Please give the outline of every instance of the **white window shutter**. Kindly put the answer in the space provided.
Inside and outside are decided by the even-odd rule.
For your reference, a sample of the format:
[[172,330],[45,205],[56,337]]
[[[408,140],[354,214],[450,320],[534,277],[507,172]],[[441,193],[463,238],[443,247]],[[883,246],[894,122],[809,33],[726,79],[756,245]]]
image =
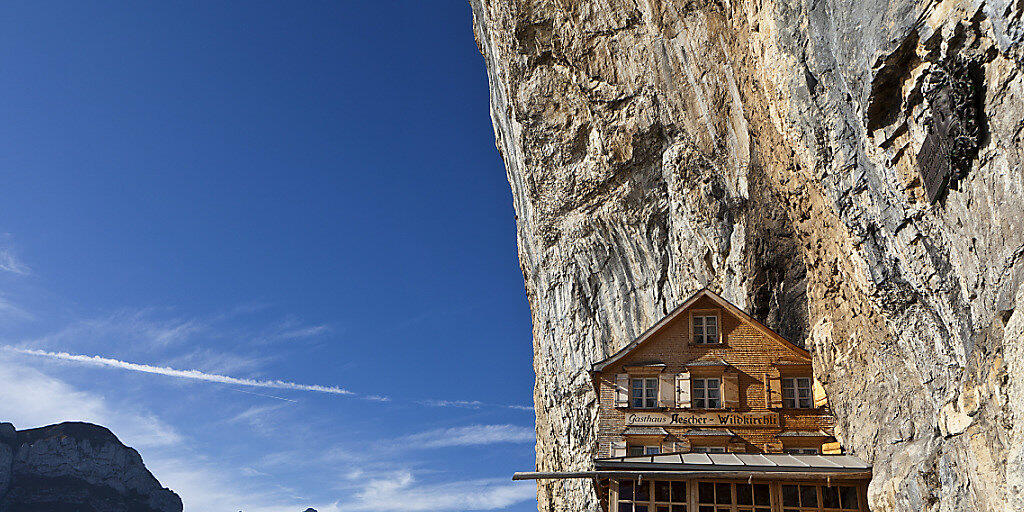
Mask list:
[[765,380],[766,400],[768,408],[782,408],[781,378],[778,371],[774,369],[765,375]]
[[624,408],[629,406],[629,374],[617,374],[616,379],[616,392],[615,407]]
[[690,373],[686,371],[676,374],[676,408],[691,408],[691,398]]
[[735,409],[739,407],[739,373],[735,371],[726,371],[723,376],[723,391],[722,389],[723,403],[725,408]]
[[611,457],[624,457],[626,454],[626,444],[625,440],[618,440],[616,441],[612,441],[611,446]]
[[825,407],[827,404],[827,398],[825,390],[822,384],[815,378],[812,385],[813,406],[817,408]]
[[672,408],[676,407],[676,399],[675,374],[665,373],[659,374],[659,386],[658,391],[659,403],[659,407]]

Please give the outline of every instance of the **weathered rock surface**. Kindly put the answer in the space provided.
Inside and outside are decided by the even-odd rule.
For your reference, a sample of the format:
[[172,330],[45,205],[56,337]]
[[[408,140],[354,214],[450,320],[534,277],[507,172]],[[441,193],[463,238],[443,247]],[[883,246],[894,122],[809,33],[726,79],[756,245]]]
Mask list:
[[[869,491],[872,510],[929,511],[1024,510],[1024,286],[1024,177],[1021,141],[1024,119],[1022,4],[1004,1],[842,0],[471,0],[477,40],[486,63],[497,146],[505,160],[517,216],[520,259],[533,317],[536,379],[537,463],[539,470],[587,469],[594,450],[595,403],[587,368],[624,345],[701,286],[707,285],[813,353],[839,420],[838,436],[852,452],[874,463],[876,474]],[[597,510],[589,481],[542,482],[537,490],[541,510]]]
[[122,444],[113,433],[103,427],[86,423],[70,422],[17,432],[10,423],[0,423],[0,512],[45,511],[94,512],[182,512],[182,502],[175,493],[163,487],[145,467],[141,458],[135,450]]

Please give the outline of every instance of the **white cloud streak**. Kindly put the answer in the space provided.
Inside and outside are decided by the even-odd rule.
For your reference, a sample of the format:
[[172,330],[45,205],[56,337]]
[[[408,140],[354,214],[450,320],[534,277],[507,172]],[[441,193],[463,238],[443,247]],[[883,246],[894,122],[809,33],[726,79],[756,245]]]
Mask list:
[[491,425],[477,425],[432,430],[404,437],[400,441],[403,446],[426,448],[484,445],[503,443],[529,443],[535,441],[535,431],[531,428],[507,424]]
[[487,403],[475,400],[472,401],[460,400],[427,399],[429,400],[422,400],[417,402],[418,404],[430,407],[449,408],[455,408],[478,409],[485,407],[493,407],[524,411],[534,411],[533,407],[512,404],[510,405]]
[[23,263],[10,251],[6,249],[0,249],[0,271],[8,272],[20,275],[27,275],[31,273],[31,268]]
[[117,368],[132,371],[195,380],[252,387],[316,392],[357,397],[355,393],[336,386],[310,385],[278,380],[259,380],[233,377],[224,375],[206,373],[196,370],[182,370],[135,363],[97,356],[78,355],[61,352],[52,352],[40,350],[26,349],[6,346],[5,349],[17,353],[73,362]]
[[356,496],[356,501],[339,505],[339,510],[406,511],[462,511],[503,509],[515,504],[536,498],[536,486],[528,483],[513,483],[495,480],[469,480],[430,485],[416,485],[413,475],[407,471],[401,471],[388,478],[370,480]]

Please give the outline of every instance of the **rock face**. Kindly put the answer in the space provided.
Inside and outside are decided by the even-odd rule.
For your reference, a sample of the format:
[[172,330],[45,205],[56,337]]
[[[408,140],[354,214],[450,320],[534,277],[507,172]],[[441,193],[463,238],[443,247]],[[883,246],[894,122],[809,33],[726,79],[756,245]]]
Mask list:
[[86,423],[65,423],[17,432],[10,423],[0,423],[0,512],[56,511],[67,512],[182,512],[182,502],[175,493],[163,487],[145,467],[141,458],[135,450],[124,445],[106,428]]
[[[837,435],[850,451],[875,464],[869,495],[873,511],[1024,510],[1024,303],[1024,173],[1022,166],[1024,28],[1021,3],[1001,1],[864,0],[471,0],[477,41],[486,63],[497,146],[505,161],[517,216],[520,259],[533,318],[538,470],[588,469],[595,447],[595,401],[587,369],[622,346],[699,288],[708,286],[814,354],[815,370],[823,379],[838,418]],[[538,493],[541,511],[597,510],[591,483],[583,480],[540,483]]]

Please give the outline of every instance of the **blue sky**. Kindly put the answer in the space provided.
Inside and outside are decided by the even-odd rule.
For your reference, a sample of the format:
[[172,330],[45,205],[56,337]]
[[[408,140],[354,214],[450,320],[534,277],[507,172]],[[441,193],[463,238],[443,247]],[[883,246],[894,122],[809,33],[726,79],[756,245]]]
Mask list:
[[161,483],[179,492],[190,511],[351,510],[535,510],[533,484],[511,484],[511,472],[534,467],[530,318],[516,255],[514,211],[488,115],[486,73],[472,36],[470,8],[461,0],[423,2],[8,2],[0,19],[3,71],[0,83],[0,334],[0,418],[25,429],[66,419],[104,423],[140,452]]

